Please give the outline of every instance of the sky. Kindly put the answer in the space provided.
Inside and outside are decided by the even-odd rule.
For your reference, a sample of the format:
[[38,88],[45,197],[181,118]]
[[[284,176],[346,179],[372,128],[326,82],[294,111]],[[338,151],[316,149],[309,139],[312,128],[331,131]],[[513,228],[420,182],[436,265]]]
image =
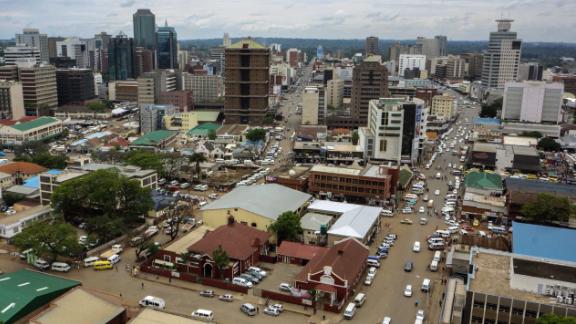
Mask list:
[[37,28],[51,36],[70,36],[91,37],[102,30],[114,35],[121,31],[132,36],[132,14],[139,8],[149,8],[155,14],[157,25],[163,25],[165,20],[178,31],[178,39],[220,38],[225,31],[232,37],[252,36],[273,37],[345,39],[358,38],[374,35],[384,39],[413,39],[419,36],[447,35],[449,40],[487,40],[490,31],[496,30],[495,18],[504,17],[515,19],[512,30],[518,32],[519,38],[530,41],[576,42],[576,0],[281,0],[154,0],[0,0],[0,39],[9,39],[26,27]]

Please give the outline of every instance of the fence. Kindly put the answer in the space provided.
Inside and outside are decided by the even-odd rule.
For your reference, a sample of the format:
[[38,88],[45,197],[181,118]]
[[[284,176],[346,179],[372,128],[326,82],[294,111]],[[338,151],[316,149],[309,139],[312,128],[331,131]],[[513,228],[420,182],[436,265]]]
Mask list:
[[274,264],[277,263],[277,258],[275,256],[265,255],[259,255],[259,261],[266,262],[266,263],[270,263]]
[[239,292],[245,294],[247,294],[248,290],[248,288],[244,287],[220,280],[207,278],[201,278],[201,284],[218,288],[234,291]]
[[[87,256],[99,255],[102,252],[107,250],[112,247],[112,245],[122,242],[128,238],[128,234],[121,236],[103,244],[87,252]],[[148,226],[147,224],[143,224],[134,230],[134,232],[139,233],[143,232]]]
[[261,290],[260,293],[261,293],[261,297],[281,301],[288,303],[299,305],[307,306],[311,306],[313,305],[313,301],[309,299],[305,299],[301,297],[298,297],[284,294],[270,291],[266,290]]
[[341,310],[345,302],[345,300],[341,300],[343,301],[339,304],[329,305],[331,304],[324,304],[324,310],[327,311],[335,313],[340,313]]

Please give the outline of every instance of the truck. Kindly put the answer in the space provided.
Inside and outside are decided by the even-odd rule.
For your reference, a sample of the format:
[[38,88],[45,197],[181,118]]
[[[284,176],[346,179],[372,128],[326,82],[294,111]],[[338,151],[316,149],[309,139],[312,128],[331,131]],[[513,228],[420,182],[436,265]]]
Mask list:
[[112,256],[113,255],[117,254],[121,254],[123,252],[123,248],[121,244],[114,244],[110,249],[100,254],[100,258],[105,260]]

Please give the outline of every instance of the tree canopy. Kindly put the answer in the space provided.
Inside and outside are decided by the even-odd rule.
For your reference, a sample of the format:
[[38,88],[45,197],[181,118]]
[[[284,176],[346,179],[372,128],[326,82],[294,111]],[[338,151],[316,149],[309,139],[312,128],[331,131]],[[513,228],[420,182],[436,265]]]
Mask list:
[[482,105],[481,110],[479,114],[480,117],[493,118],[498,117],[498,111],[502,109],[503,100],[504,99],[500,98],[495,100],[490,104],[486,104]]
[[223,277],[223,272],[222,270],[226,268],[230,262],[230,259],[227,253],[222,247],[220,244],[217,249],[216,249],[212,252],[212,256],[215,264],[219,271],[221,277]]
[[82,248],[78,242],[77,232],[73,226],[60,220],[55,220],[51,223],[41,222],[34,223],[27,227],[20,233],[14,237],[14,243],[20,250],[24,250],[32,248],[35,252],[37,256],[46,257],[51,260],[55,260],[60,256],[67,256],[76,255],[82,251]]
[[574,216],[574,208],[566,197],[558,197],[552,194],[546,193],[540,193],[535,201],[531,201],[527,202],[522,206],[521,213],[523,216],[532,221],[542,223],[546,223],[554,221],[560,221],[564,222],[568,221],[571,216]]
[[303,231],[300,224],[300,216],[292,211],[288,211],[281,214],[275,222],[271,224],[270,229],[276,233],[277,237],[278,245],[285,240],[294,241],[298,240],[300,235]]
[[352,133],[351,140],[353,145],[357,145],[359,140],[359,135],[357,131],[355,131]]
[[170,178],[174,178],[185,160],[177,153],[156,153],[144,150],[134,150],[123,155],[123,161],[128,164],[140,167],[146,169],[154,169],[161,177]]
[[555,314],[547,314],[538,318],[537,323],[538,324],[576,324],[576,317],[561,317]]
[[122,175],[115,169],[105,169],[93,172],[81,177],[70,180],[57,187],[52,196],[52,204],[56,212],[61,213],[67,221],[87,222],[87,232],[97,234],[100,239],[107,240],[115,237],[122,233],[126,227],[132,226],[137,223],[139,216],[144,216],[153,206],[149,188],[140,188],[140,183],[135,180],[131,180]]
[[20,146],[15,149],[15,156],[14,161],[31,162],[45,167],[49,169],[64,169],[66,166],[66,162],[67,160],[65,155],[61,154],[54,155],[49,152],[49,148],[47,144],[42,142],[37,141],[35,142],[30,142],[24,143]]
[[561,150],[561,145],[553,139],[549,137],[545,137],[540,139],[537,146],[538,148],[547,152],[557,152]]
[[88,103],[87,106],[88,108],[97,112],[102,112],[108,109],[108,108],[107,104],[100,102],[90,102],[92,103]]
[[249,141],[254,142],[264,141],[266,138],[266,130],[262,128],[253,128],[248,131],[245,135],[245,136]]
[[538,139],[543,137],[542,133],[538,131],[530,131],[528,132],[524,132],[520,135],[528,137],[536,138]]

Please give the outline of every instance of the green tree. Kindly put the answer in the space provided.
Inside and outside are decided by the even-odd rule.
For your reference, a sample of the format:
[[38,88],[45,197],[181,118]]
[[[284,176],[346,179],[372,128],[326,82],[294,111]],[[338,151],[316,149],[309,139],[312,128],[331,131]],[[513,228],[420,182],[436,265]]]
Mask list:
[[537,138],[538,139],[543,137],[542,133],[537,131],[530,131],[528,132],[524,132],[520,135],[527,137]]
[[486,104],[482,105],[480,113],[480,117],[493,118],[497,117],[498,115],[498,111],[502,109],[503,100],[504,99],[500,98],[495,100],[490,104]]
[[210,129],[208,133],[208,139],[213,140],[215,140],[217,138],[217,134],[215,130],[211,129]]
[[14,243],[20,250],[24,250],[32,248],[38,256],[46,257],[53,261],[57,260],[58,256],[68,256],[78,254],[82,249],[78,242],[77,232],[73,226],[60,220],[55,220],[51,223],[43,222],[36,222],[27,227],[20,233],[14,237]]
[[197,176],[199,181],[201,178],[201,170],[200,163],[205,162],[206,160],[205,156],[203,154],[199,153],[193,153],[192,155],[188,157],[188,159],[189,163],[194,164],[195,173]]
[[107,105],[101,102],[91,102],[86,105],[87,107],[88,108],[97,112],[102,112],[108,109]]
[[359,140],[359,135],[357,131],[354,131],[352,134],[351,138],[352,144],[357,145]]
[[547,152],[557,152],[561,150],[561,145],[553,139],[549,137],[544,137],[539,140],[537,146],[538,148]]
[[11,206],[20,201],[24,200],[26,197],[26,196],[21,194],[9,192],[6,192],[2,194],[2,198],[7,206]]
[[254,128],[245,133],[245,137],[250,141],[255,143],[260,141],[264,141],[266,138],[266,130],[262,128]]
[[303,231],[300,224],[300,216],[292,211],[288,211],[281,214],[275,222],[271,224],[270,229],[277,234],[277,241],[278,245],[285,240],[294,241],[298,240]]
[[555,314],[547,314],[542,316],[537,319],[537,324],[576,324],[576,317],[561,317]]
[[156,153],[144,150],[135,150],[131,151],[124,155],[124,162],[128,164],[140,167],[146,169],[151,169],[155,170],[162,175],[164,170],[164,167],[161,154],[156,154]]
[[552,194],[546,193],[539,193],[535,201],[531,201],[527,202],[522,206],[521,213],[523,216],[532,221],[540,223],[546,223],[554,221],[560,221],[564,222],[568,221],[570,217],[574,215],[574,208],[566,197],[558,197]]
[[230,259],[227,253],[222,247],[220,244],[217,249],[212,252],[212,256],[215,264],[219,271],[222,280],[224,273],[223,275],[223,270],[228,267],[229,263],[230,263]]
[[39,141],[25,143],[15,149],[15,156],[14,161],[18,161],[35,163],[50,169],[62,169],[66,167],[67,163],[66,164],[67,159],[65,155],[61,154],[52,154],[49,152],[49,148],[47,144]]

